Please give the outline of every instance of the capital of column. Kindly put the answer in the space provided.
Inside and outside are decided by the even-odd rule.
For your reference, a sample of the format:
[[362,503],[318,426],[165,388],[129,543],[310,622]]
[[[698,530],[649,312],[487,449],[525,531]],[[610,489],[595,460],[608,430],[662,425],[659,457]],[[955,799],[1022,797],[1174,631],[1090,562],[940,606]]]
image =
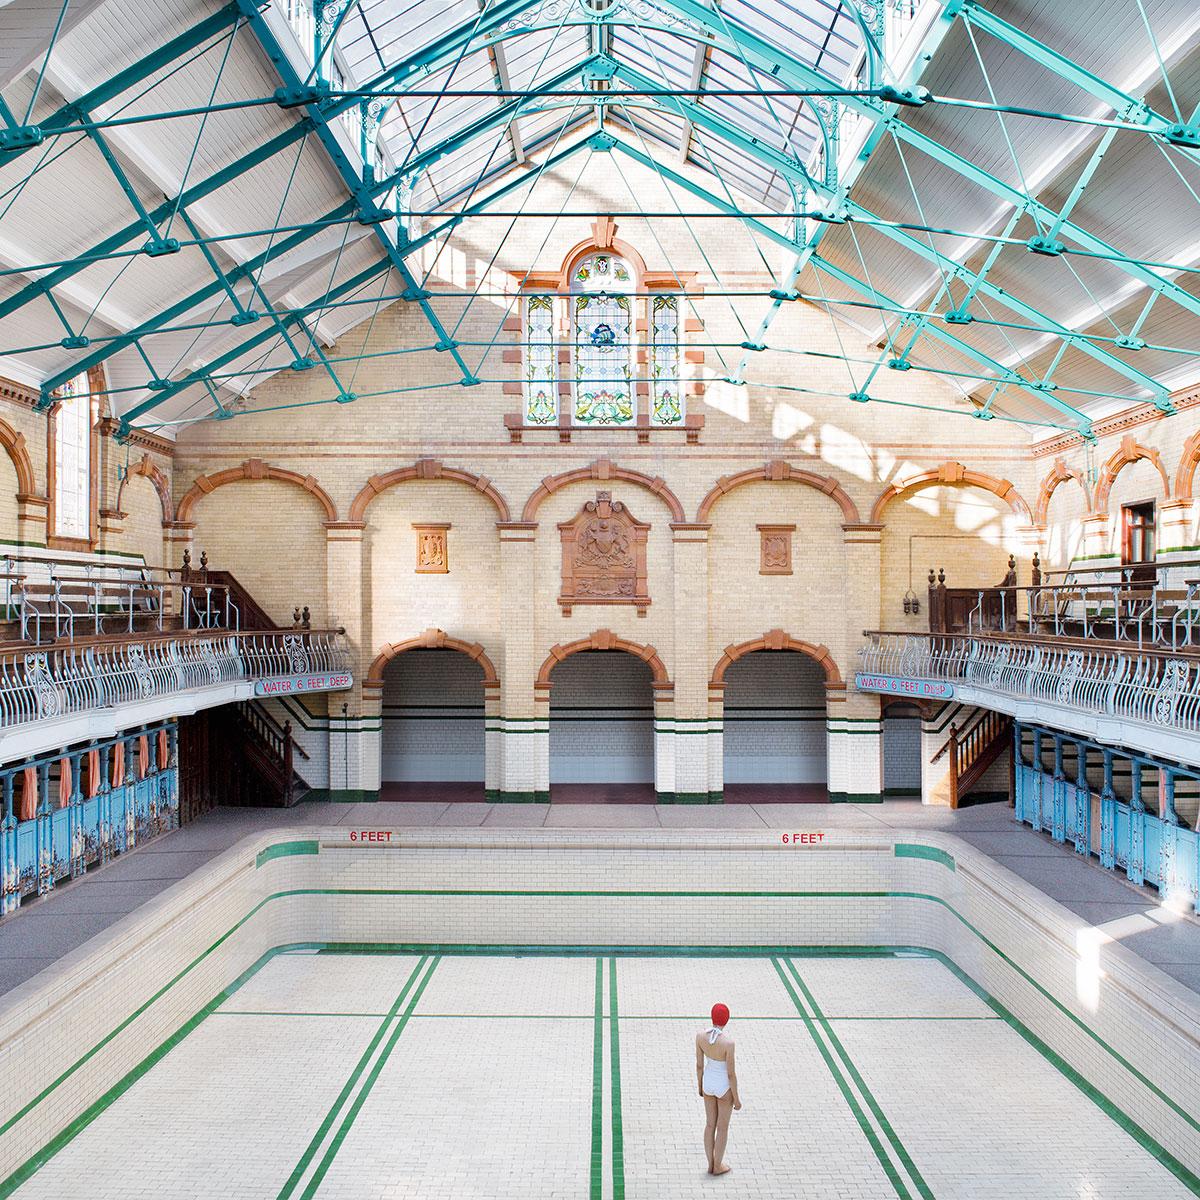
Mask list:
[[712,523],[671,522],[669,526],[673,533],[673,541],[678,544],[691,543],[707,544]]

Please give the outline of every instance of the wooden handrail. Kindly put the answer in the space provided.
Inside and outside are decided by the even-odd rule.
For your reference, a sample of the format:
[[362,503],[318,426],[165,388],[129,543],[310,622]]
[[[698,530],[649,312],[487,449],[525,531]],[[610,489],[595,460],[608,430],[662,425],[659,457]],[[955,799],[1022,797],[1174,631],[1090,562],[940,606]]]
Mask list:
[[935,633],[907,630],[863,630],[863,637],[884,636],[907,638],[913,637],[962,641],[1002,641],[1016,644],[1045,643],[1091,650],[1095,652],[1120,652],[1135,655],[1174,659],[1191,657],[1200,659],[1200,644],[1193,646],[1181,646],[1176,649],[1147,646],[1139,647],[1127,638],[1122,640],[1057,636],[1050,634],[1026,634],[996,631],[982,631],[970,633]]

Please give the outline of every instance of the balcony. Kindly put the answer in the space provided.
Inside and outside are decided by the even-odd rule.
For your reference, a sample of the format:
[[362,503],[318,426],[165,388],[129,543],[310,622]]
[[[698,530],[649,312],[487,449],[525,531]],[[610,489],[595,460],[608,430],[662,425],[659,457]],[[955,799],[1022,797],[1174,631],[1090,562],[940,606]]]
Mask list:
[[300,629],[264,631],[180,631],[161,635],[87,640],[61,645],[0,647],[0,763],[31,756],[65,745],[111,736],[133,726],[257,696],[343,690],[351,687],[350,656],[341,631]]

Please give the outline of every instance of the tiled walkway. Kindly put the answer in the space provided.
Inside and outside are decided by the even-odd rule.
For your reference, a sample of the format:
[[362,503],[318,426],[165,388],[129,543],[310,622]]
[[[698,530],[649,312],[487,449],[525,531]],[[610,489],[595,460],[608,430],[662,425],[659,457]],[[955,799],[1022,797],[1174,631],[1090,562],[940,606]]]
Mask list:
[[530,826],[580,828],[760,828],[943,829],[965,839],[1181,982],[1200,993],[1200,921],[1165,910],[1150,889],[1135,889],[1119,875],[1016,823],[1005,804],[980,805],[955,812],[894,799],[880,804],[754,804],[657,806],[641,804],[573,804],[525,805],[437,802],[334,803],[307,801],[288,811],[268,809],[221,809],[33,903],[0,923],[0,994],[11,989],[250,833],[281,825],[462,826]]
[[[111,1200],[135,1195],[253,1200],[525,1200],[661,1200],[719,1194],[725,1200],[801,1197],[826,1200],[1153,1196],[1161,1200],[1193,1193],[939,961],[923,958],[470,957],[327,954],[309,951],[275,956],[169,1054],[80,1130],[14,1194],[25,1200]],[[732,1115],[727,1177],[707,1176],[691,1040],[717,998],[731,1006],[743,1110]]]

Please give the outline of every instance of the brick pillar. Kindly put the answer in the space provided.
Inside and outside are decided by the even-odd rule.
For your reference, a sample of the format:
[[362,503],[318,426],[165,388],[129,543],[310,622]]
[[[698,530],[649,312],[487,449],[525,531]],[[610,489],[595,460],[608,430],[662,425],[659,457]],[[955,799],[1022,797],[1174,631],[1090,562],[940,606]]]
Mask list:
[[502,664],[498,664],[501,686],[495,704],[496,716],[488,721],[495,729],[488,745],[489,758],[494,760],[487,769],[489,799],[517,802],[546,802],[549,798],[549,689],[535,685],[543,657],[537,650],[535,617],[531,604],[536,578],[536,523],[498,521],[501,567],[501,606],[506,626]]
[[879,696],[827,685],[827,756],[828,790],[831,801],[881,801],[883,790],[881,710]]
[[[1163,557],[1183,553],[1185,547],[1195,546],[1196,501],[1189,499],[1161,501],[1157,505],[1158,517],[1158,556]],[[1190,556],[1194,551],[1189,550],[1185,552]]]
[[17,496],[18,509],[17,518],[17,540],[21,545],[43,547],[47,544],[49,497],[22,493]]
[[1085,558],[1110,557],[1114,556],[1110,541],[1110,519],[1107,513],[1090,513],[1082,519],[1081,556]]
[[[656,791],[661,802],[718,803],[722,797],[721,770],[722,753],[719,704],[716,724],[710,719],[709,680],[712,665],[708,642],[709,610],[708,564],[709,524],[672,523],[673,538],[674,632],[673,696],[664,690],[655,692],[655,731]],[[718,766],[715,781],[711,771],[714,758]]]
[[380,786],[382,686],[369,683],[366,677],[378,648],[373,645],[364,612],[363,574],[365,521],[335,521],[326,523],[326,587],[328,623],[344,629],[354,668],[354,687],[348,692],[329,695],[329,735],[330,790],[341,792],[378,792]]
[[961,725],[964,719],[962,706],[951,703],[941,704],[930,716],[923,716],[921,723],[921,798],[924,805],[948,806],[950,802],[950,757],[948,753],[944,755],[936,762],[932,761],[946,743],[949,736],[951,724],[957,721]]

